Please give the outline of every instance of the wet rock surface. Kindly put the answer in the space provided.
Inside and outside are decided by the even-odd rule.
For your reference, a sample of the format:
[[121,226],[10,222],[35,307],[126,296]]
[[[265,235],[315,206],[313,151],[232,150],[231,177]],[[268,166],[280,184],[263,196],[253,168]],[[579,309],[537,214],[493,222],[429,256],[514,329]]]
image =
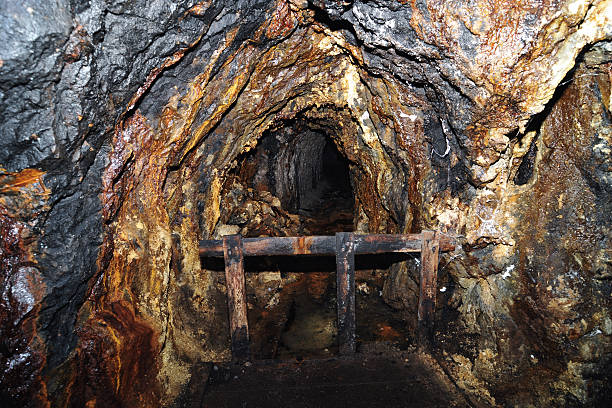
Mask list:
[[[234,233],[279,236],[352,230],[358,233],[400,233],[434,229],[455,235],[460,245],[440,260],[436,343],[432,354],[473,404],[485,406],[604,406],[608,401],[612,355],[610,219],[612,188],[611,148],[612,6],[609,1],[509,1],[504,3],[429,1],[138,1],[51,1],[0,4],[0,389],[9,406],[186,406],[201,392],[197,385],[207,380],[210,362],[230,359],[224,275],[199,261],[198,240]],[[320,305],[332,301],[329,274],[283,275],[267,264],[249,278],[250,320],[262,335],[261,346],[281,339],[296,295]],[[398,321],[409,332],[415,320],[418,285],[418,261],[402,259],[363,269],[357,281],[396,311],[393,322],[378,322],[386,340],[394,339]],[[347,173],[324,181],[322,162],[341,161]],[[333,329],[325,326],[321,332],[333,337]],[[333,147],[336,159],[322,152]]]

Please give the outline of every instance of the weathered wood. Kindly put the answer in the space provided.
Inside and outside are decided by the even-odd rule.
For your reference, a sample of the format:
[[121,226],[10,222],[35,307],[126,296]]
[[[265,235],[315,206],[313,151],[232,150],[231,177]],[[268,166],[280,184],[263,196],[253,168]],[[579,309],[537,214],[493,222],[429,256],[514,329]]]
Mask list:
[[209,257],[224,256],[229,308],[233,358],[241,360],[250,358],[243,256],[306,255],[336,255],[337,271],[338,333],[338,338],[341,354],[355,353],[355,254],[373,254],[391,252],[421,252],[421,277],[418,310],[418,335],[421,342],[425,343],[433,341],[437,277],[439,251],[454,250],[454,239],[428,230],[420,234],[380,234],[360,235],[344,232],[338,233],[334,236],[281,237],[250,238],[242,239],[239,235],[227,236],[220,240],[208,240],[200,242],[200,255]]
[[338,334],[339,349],[341,354],[350,354],[355,352],[355,330],[356,326],[355,317],[355,254],[354,233],[341,232],[336,234],[337,294]]
[[[243,239],[243,250],[245,256],[266,256],[289,255],[335,255],[335,236],[305,236],[303,237],[271,237],[249,238]],[[223,256],[222,240],[207,240],[200,242],[200,256],[215,257],[219,257]]]
[[[302,237],[272,237],[250,238],[242,239],[244,256],[306,255],[334,255],[336,250],[336,238],[332,236],[306,236]],[[354,234],[354,253],[359,254],[371,254],[393,252],[421,252],[422,234],[380,234],[358,235]],[[222,240],[206,240],[200,242],[199,254],[203,257],[220,257],[224,256]],[[440,236],[440,251],[454,250],[454,242],[450,237]]]
[[438,238],[438,234],[432,231],[422,231],[423,240],[421,254],[420,290],[418,308],[418,332],[419,338],[422,343],[427,343],[433,341],[434,327],[434,319],[436,300],[437,278],[439,251],[440,246]]
[[250,358],[249,333],[248,329],[246,296],[245,279],[244,273],[242,240],[240,235],[232,235],[223,237],[223,245],[229,316],[232,354],[235,360],[245,360]]
[[393,252],[419,252],[421,249],[421,245],[422,241],[421,234],[368,234],[366,235],[355,235],[355,252],[359,254],[371,254]]

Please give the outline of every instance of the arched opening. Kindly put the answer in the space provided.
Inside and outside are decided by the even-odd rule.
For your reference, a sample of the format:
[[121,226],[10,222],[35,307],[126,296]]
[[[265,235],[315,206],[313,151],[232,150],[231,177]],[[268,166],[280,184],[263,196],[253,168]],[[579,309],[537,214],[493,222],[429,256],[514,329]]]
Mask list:
[[[363,169],[358,162],[349,160],[344,150],[349,144],[343,143],[333,129],[311,120],[298,118],[279,122],[263,132],[255,145],[235,159],[231,169],[225,174],[219,202],[220,218],[213,234],[217,237],[230,234],[240,234],[244,237],[277,236],[332,235],[336,232],[357,230],[359,220],[356,205],[363,196]],[[324,357],[336,354],[338,349],[337,338],[336,262],[333,256],[268,257],[246,257],[245,263],[249,329],[251,337],[251,351],[255,359]],[[357,282],[356,293],[358,342],[384,341],[406,345],[410,335],[403,318],[384,300],[383,292],[393,267],[406,260],[406,256],[389,254],[385,256],[357,256]],[[212,269],[212,260],[207,260],[205,268]],[[223,261],[217,260],[217,269],[223,269]]]
[[[355,200],[350,162],[338,149],[333,137],[320,130],[310,128],[305,121],[291,119],[264,132],[255,147],[237,158],[236,164],[226,177],[221,194],[221,217],[215,234],[239,233],[245,237],[270,236],[329,235],[341,231],[353,231]],[[247,296],[250,301],[249,318],[252,350],[255,358],[281,358],[333,354],[337,351],[336,337],[335,262],[333,257],[306,257],[297,258],[285,257],[268,257],[246,258],[245,265],[247,276]]]
[[330,234],[339,231],[353,231],[355,199],[352,186],[350,163],[339,151],[331,137],[320,131],[310,129],[302,121],[287,121],[282,127],[264,132],[255,148],[239,157],[236,165],[227,178],[224,188],[231,198],[222,203],[221,223],[233,226],[232,231],[238,226],[243,236],[319,235]]

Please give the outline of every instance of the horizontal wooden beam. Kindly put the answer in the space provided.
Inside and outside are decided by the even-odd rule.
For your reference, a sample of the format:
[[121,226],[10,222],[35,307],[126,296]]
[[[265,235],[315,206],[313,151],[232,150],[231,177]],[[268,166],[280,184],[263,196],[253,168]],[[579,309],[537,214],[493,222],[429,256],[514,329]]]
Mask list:
[[[273,237],[243,238],[242,243],[244,256],[271,256],[294,255],[336,255],[336,236],[304,236],[302,237]],[[360,235],[354,234],[354,254],[375,254],[392,252],[407,253],[420,252],[422,245],[422,234],[374,234]],[[223,240],[205,240],[200,242],[199,253],[201,257],[224,257]],[[450,251],[455,248],[454,240],[448,236],[440,235],[440,251]]]
[[[289,255],[335,255],[335,236],[307,236],[305,237],[271,237],[249,238],[243,238],[243,250],[245,256],[266,256]],[[199,252],[201,257],[222,257],[223,253],[222,240],[209,240],[200,242]]]

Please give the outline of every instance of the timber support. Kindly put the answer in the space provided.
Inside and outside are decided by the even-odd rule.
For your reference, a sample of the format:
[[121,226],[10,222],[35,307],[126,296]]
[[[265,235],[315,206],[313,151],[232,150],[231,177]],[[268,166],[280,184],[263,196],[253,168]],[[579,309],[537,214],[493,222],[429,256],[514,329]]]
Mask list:
[[449,251],[454,249],[454,239],[433,231],[424,231],[420,234],[378,234],[358,235],[351,232],[340,232],[333,236],[275,237],[249,238],[244,239],[239,235],[224,236],[222,240],[208,240],[200,242],[199,252],[201,257],[224,257],[228,302],[232,354],[235,360],[243,360],[250,359],[244,267],[244,256],[305,255],[336,255],[337,280],[338,340],[341,355],[355,353],[356,346],[355,331],[356,326],[355,307],[355,254],[375,254],[392,252],[403,253],[421,253],[420,286],[417,319],[418,336],[420,344],[429,344],[433,340],[436,302],[438,261],[440,251]]

